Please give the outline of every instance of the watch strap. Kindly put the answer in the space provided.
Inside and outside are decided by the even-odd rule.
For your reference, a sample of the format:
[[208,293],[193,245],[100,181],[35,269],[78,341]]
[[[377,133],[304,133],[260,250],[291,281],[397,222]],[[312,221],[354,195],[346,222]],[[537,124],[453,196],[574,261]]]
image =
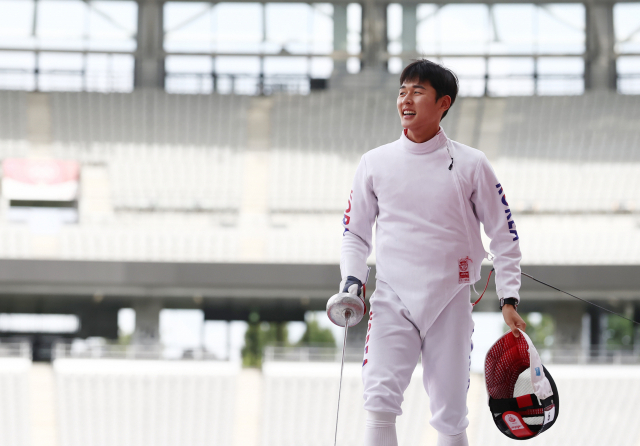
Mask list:
[[503,298],[501,299],[500,300],[500,310],[506,304],[510,304],[514,306],[516,309],[517,311],[518,301],[516,298]]

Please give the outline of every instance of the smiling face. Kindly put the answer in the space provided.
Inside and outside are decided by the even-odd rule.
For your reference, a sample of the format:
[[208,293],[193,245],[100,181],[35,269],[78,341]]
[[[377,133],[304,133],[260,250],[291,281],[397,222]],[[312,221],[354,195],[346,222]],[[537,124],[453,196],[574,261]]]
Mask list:
[[436,91],[427,80],[422,83],[415,79],[404,81],[400,88],[397,100],[397,106],[401,121],[402,127],[406,129],[409,137],[416,142],[424,142],[419,140],[430,135],[431,138],[437,133],[443,113],[451,106],[451,99],[447,94],[438,99]]

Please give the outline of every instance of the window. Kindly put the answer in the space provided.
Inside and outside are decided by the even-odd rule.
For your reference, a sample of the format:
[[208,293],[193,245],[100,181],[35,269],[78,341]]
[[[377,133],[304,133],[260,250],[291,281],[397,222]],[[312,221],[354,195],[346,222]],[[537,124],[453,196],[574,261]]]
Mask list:
[[617,82],[618,91],[623,94],[640,94],[640,3],[619,3],[614,6],[614,25],[616,40],[615,50],[619,55],[617,59],[617,73],[618,77]]
[[[333,70],[333,61],[330,56],[333,50],[333,27],[332,16],[333,8],[330,4],[278,3],[223,3],[215,4],[199,2],[167,2],[164,8],[165,50],[170,53],[165,65],[167,91],[187,93],[205,93],[209,92],[251,94],[284,90],[299,93],[309,92],[311,78],[328,78]],[[192,53],[199,59],[187,58],[183,53]]]
[[48,0],[35,2],[31,0],[0,0],[0,87],[13,89],[50,91],[54,90],[77,91],[130,91],[133,87],[133,52],[136,48],[137,6],[134,1],[117,1]]
[[[585,13],[584,6],[580,4],[548,4],[544,5],[524,4],[448,4],[444,5],[422,4],[417,7],[417,49],[419,53],[445,64],[458,74],[460,81],[460,94],[474,96],[485,94],[496,96],[545,94],[580,94],[584,91]],[[400,20],[401,14],[389,13],[388,20]]]

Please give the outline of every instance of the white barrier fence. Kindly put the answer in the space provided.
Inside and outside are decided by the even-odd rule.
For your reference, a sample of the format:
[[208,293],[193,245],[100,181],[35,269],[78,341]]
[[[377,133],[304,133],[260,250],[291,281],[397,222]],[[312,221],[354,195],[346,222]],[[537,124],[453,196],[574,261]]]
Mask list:
[[4,446],[29,446],[30,421],[29,406],[29,374],[31,366],[31,360],[23,357],[1,355],[0,360],[0,443]]
[[199,361],[195,362],[103,359],[57,359],[53,366],[56,382],[57,406],[60,446],[128,446],[151,445],[157,446],[186,445],[231,445],[236,383],[239,372],[239,364]]
[[[241,369],[239,364],[211,361],[189,361],[59,358],[51,365],[32,365],[27,358],[0,358],[0,427],[3,446],[106,446],[125,445],[316,446],[331,444],[333,440],[340,364],[336,362],[265,361],[261,372],[254,369]],[[568,444],[638,446],[640,442],[640,424],[636,422],[635,406],[640,396],[640,365],[566,365],[548,364],[560,391],[559,417],[552,429],[530,443],[551,446]],[[418,366],[406,392],[402,415],[398,419],[399,445],[435,445],[437,434],[429,424],[428,398],[422,386],[421,370]],[[338,444],[362,445],[365,415],[362,405],[362,387],[359,363],[346,363],[345,367]],[[506,446],[513,443],[495,428],[489,412],[482,374],[472,374],[468,400],[470,425],[467,432],[471,446],[491,445]],[[36,420],[38,412],[32,405],[42,405],[36,396],[48,393],[52,394],[51,420]],[[49,373],[50,379],[42,380],[43,373]],[[42,387],[48,381],[49,389]]]

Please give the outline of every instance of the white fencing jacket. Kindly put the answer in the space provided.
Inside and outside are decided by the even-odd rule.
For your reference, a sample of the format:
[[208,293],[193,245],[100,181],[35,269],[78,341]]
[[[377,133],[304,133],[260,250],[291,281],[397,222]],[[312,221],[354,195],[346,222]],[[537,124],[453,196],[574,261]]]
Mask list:
[[363,155],[356,172],[347,208],[343,218],[344,233],[341,248],[341,277],[354,276],[364,283],[368,272],[366,261],[372,250],[372,227],[376,222],[376,277],[389,285],[407,307],[416,321],[423,336],[442,310],[461,288],[479,280],[481,263],[487,255],[480,237],[480,222],[491,241],[490,247],[496,272],[496,290],[499,298],[514,297],[519,300],[521,254],[518,235],[504,191],[485,155],[480,151],[448,139],[441,127],[433,138],[423,143],[411,142],[403,132],[399,140],[374,149]]

